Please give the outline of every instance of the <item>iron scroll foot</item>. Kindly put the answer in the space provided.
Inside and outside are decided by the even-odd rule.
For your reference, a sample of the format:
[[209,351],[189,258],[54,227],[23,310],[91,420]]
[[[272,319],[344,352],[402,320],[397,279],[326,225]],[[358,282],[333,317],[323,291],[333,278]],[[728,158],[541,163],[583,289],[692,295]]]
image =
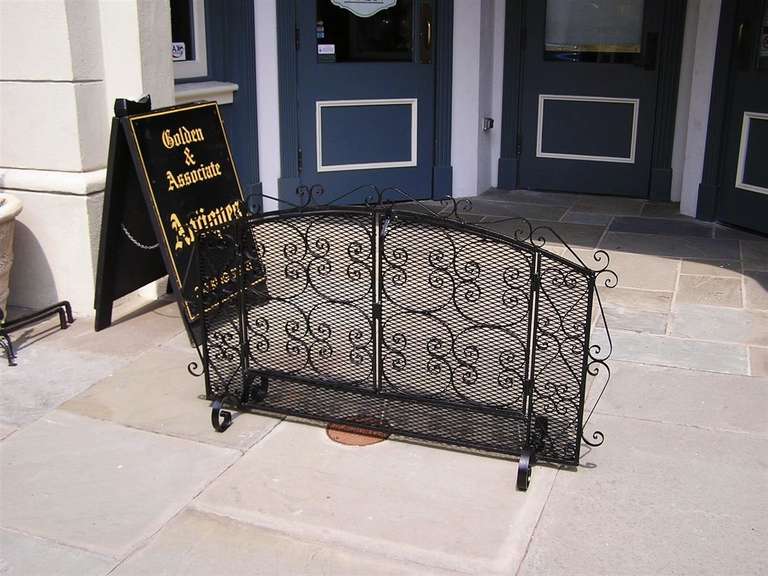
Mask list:
[[221,433],[225,431],[230,427],[232,420],[232,415],[230,411],[223,409],[223,401],[220,399],[214,400],[212,407],[211,422],[213,427],[217,432]]
[[535,463],[535,451],[530,447],[525,447],[522,452],[519,460],[517,476],[517,489],[521,491],[527,491],[530,483],[532,468]]

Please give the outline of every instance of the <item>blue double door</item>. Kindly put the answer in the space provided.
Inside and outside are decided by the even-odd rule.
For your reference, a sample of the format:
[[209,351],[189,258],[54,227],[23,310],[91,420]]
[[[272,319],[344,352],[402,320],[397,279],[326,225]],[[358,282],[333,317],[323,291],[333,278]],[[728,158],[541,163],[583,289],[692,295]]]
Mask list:
[[432,0],[378,0],[372,3],[353,0],[296,0],[297,93],[299,144],[299,180],[305,186],[321,185],[325,190],[324,202],[343,197],[343,203],[364,202],[375,187],[380,190],[392,189],[386,194],[391,200],[404,197],[393,189],[401,189],[405,195],[418,199],[430,199],[433,193],[435,76],[433,37]]

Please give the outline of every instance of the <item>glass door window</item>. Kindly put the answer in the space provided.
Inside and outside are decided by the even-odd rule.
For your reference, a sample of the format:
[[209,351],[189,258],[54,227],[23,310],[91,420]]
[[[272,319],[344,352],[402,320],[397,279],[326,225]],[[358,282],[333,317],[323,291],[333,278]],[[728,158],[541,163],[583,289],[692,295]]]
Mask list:
[[545,60],[556,60],[596,62],[633,62],[642,50],[642,40],[644,5],[644,0],[547,0],[546,5],[545,35],[544,44]]
[[329,0],[316,0],[316,12],[317,16],[316,29],[318,62],[368,62],[413,61],[413,0],[398,0],[389,7],[368,16],[356,14],[349,9]]

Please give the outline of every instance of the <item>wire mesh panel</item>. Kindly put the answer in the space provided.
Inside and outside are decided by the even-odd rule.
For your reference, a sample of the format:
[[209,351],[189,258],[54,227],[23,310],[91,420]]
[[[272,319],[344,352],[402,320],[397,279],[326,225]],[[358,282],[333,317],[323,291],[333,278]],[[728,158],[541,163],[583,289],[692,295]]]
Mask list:
[[371,218],[370,214],[329,213],[250,221],[248,231],[256,248],[256,257],[264,268],[267,298],[247,306],[245,315],[248,363],[248,368],[372,388],[373,382],[373,325],[371,316],[373,299],[373,256]]
[[[455,226],[413,215],[397,214],[384,223],[382,250],[382,390],[400,395],[455,404],[467,410],[494,410],[521,418],[524,410],[524,391],[528,368],[529,329],[534,253],[531,247],[512,241],[505,242],[481,230]],[[465,424],[460,417],[455,424],[459,430]]]
[[541,251],[538,274],[539,279],[536,307],[534,314],[535,322],[532,375],[532,402],[533,421],[540,424],[533,432],[538,455],[546,459],[574,463],[578,462],[589,337],[589,324],[591,316],[591,298],[594,281],[590,272],[545,251]]

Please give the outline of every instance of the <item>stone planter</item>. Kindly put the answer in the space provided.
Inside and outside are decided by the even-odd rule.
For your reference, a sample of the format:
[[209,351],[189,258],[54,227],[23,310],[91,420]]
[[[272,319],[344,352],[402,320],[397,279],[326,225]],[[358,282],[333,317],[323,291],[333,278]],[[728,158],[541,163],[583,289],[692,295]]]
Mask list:
[[9,294],[9,288],[10,272],[13,261],[13,236],[15,219],[22,209],[22,203],[18,198],[12,195],[4,193],[0,193],[0,310],[4,320],[6,313],[6,307]]

